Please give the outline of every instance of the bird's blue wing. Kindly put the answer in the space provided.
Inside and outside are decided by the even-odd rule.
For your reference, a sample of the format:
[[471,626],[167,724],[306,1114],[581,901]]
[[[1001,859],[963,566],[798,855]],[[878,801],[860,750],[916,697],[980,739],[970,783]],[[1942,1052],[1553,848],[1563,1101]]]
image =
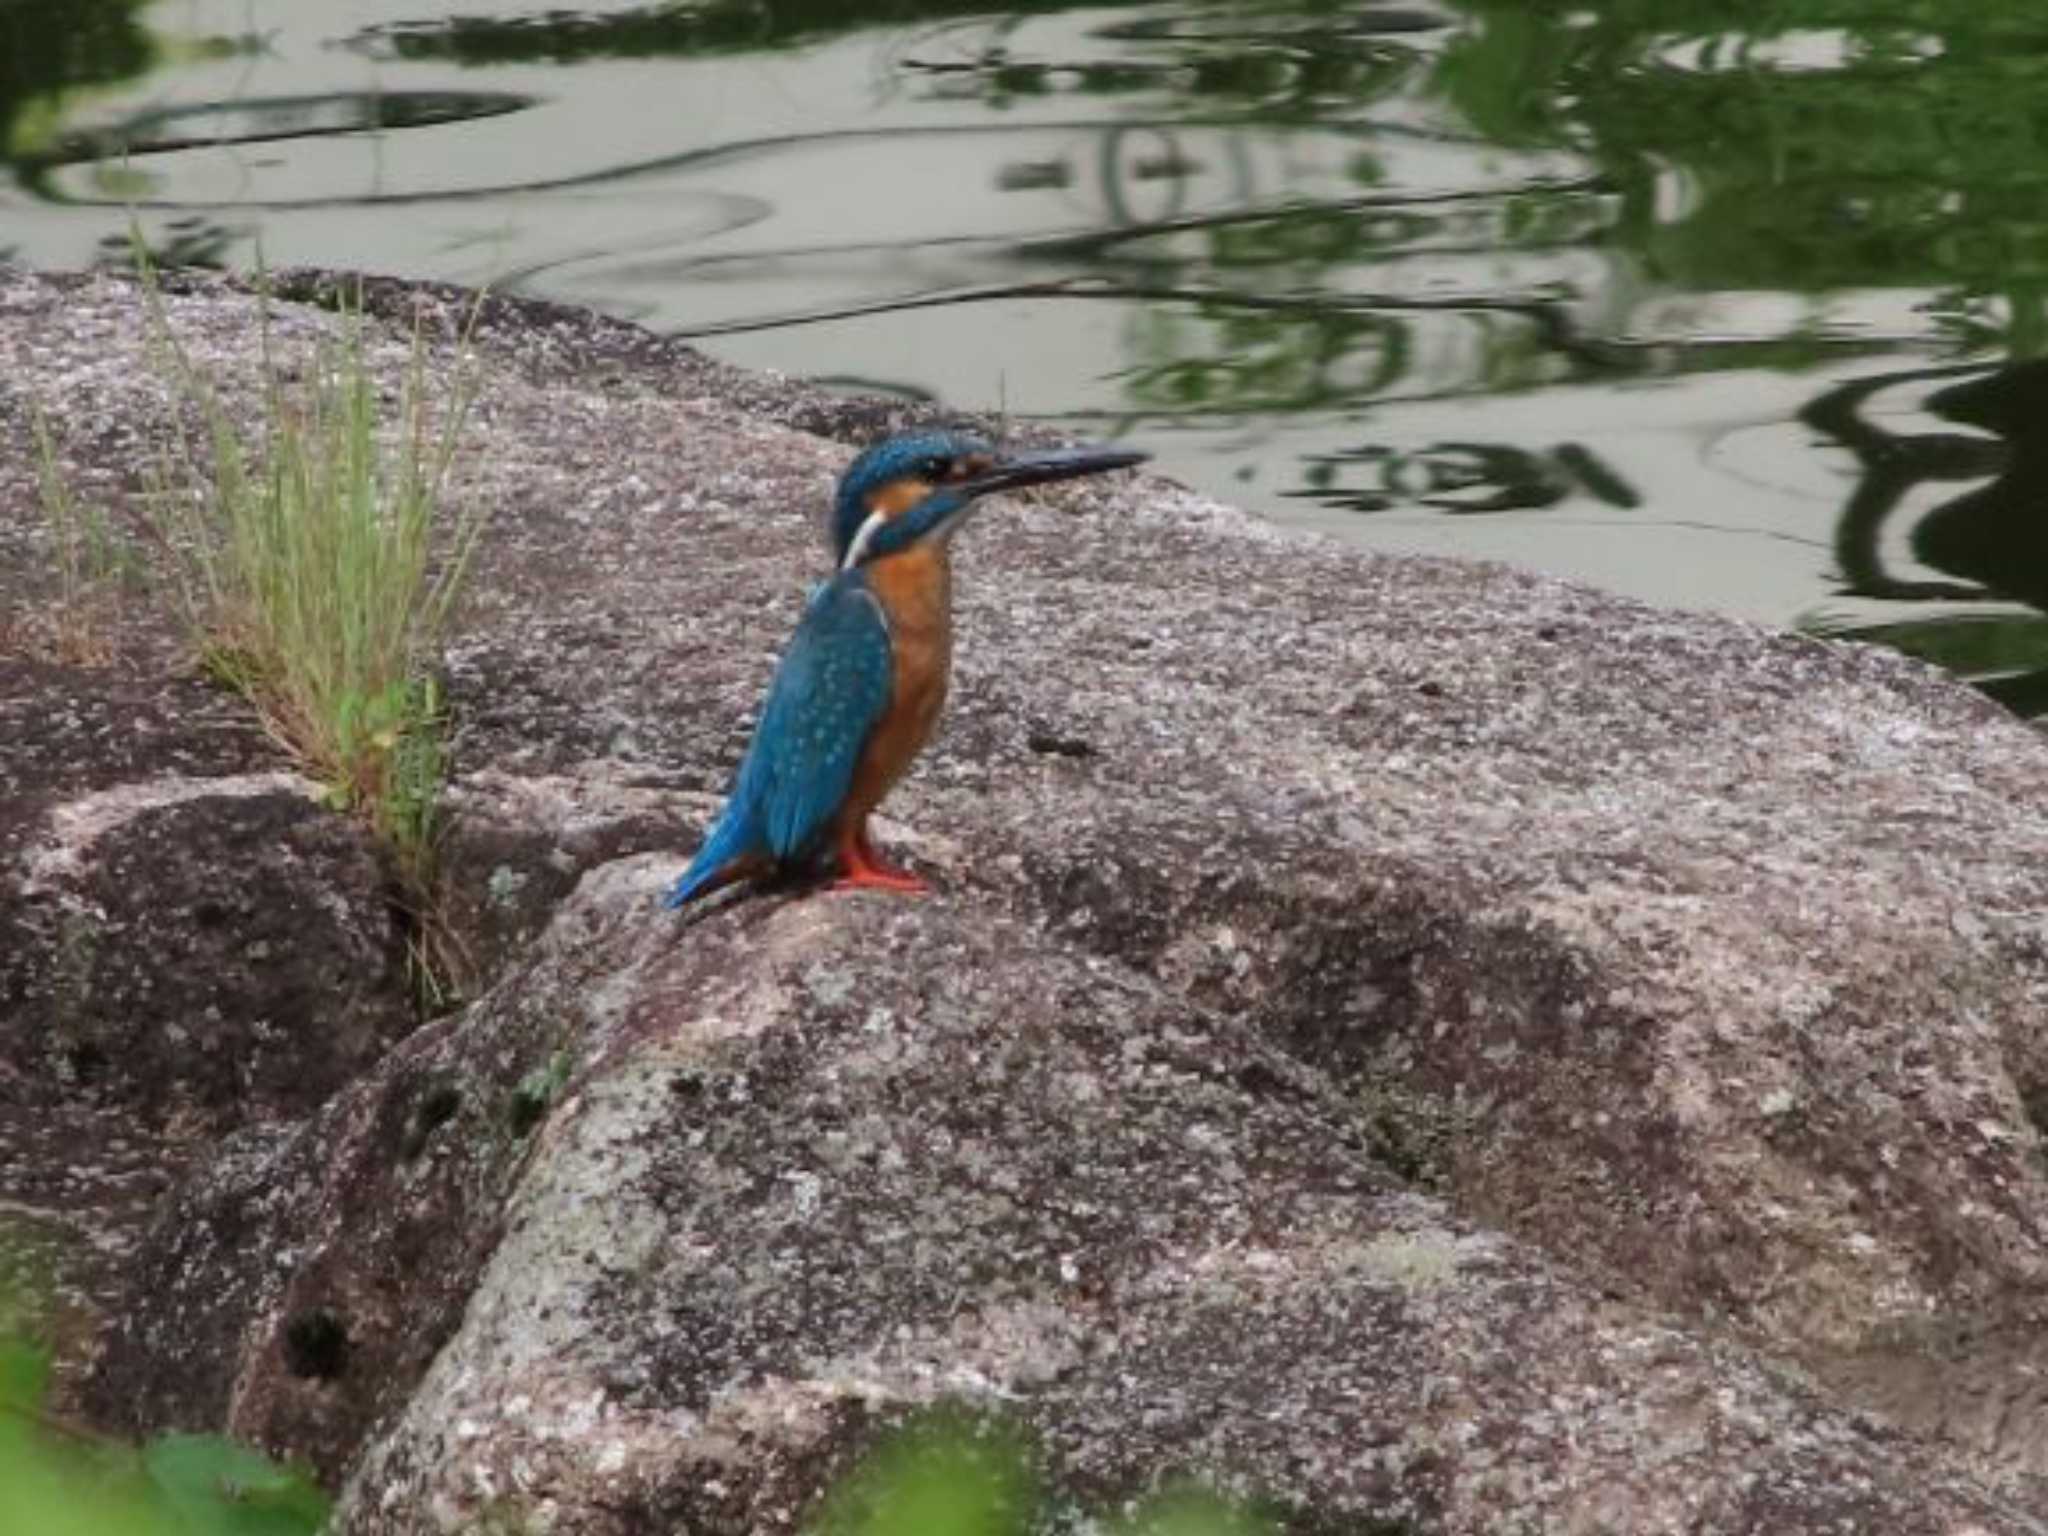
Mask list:
[[817,587],[772,681],[762,714],[722,811],[687,870],[665,894],[664,904],[674,909],[726,883],[753,860],[794,861],[810,855],[847,797],[863,745],[888,708],[893,682],[892,654],[886,620],[863,575],[851,571]]
[[893,677],[890,637],[882,609],[858,571],[841,574],[817,590],[773,679],[755,735],[737,775],[732,796],[775,858],[785,861],[806,857],[826,830],[848,794],[863,746],[889,707]]

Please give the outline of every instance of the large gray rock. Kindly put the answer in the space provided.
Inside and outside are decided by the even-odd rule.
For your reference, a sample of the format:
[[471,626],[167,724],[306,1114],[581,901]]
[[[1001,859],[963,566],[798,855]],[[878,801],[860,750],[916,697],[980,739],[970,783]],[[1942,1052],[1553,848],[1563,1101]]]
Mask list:
[[187,1158],[243,1124],[297,1120],[374,1064],[417,1020],[389,881],[366,834],[316,803],[312,785],[281,767],[259,732],[216,691],[194,683],[0,657],[0,1210],[12,1218],[8,1235],[48,1249],[61,1299],[88,1307],[121,1304],[113,1272]]
[[344,1529],[367,1533],[451,1530],[503,1503],[576,1531],[786,1529],[816,1489],[820,1464],[854,1429],[942,1396],[1015,1415],[1037,1432],[1059,1488],[1103,1503],[1173,1476],[1201,1476],[1268,1503],[1303,1531],[1372,1520],[1450,1531],[1773,1529],[2024,1528],[1922,1451],[1786,1386],[1745,1349],[1708,1341],[1410,1190],[1373,1164],[1343,1095],[1260,1036],[1256,1020],[1199,1009],[1166,987],[976,904],[829,895],[730,914],[676,936],[646,922],[647,908],[674,862],[649,858],[589,876],[526,976],[469,1022],[488,1060],[539,1001],[576,1034],[578,1073],[541,1132],[461,1327],[353,1477]]
[[[1492,568],[1378,559],[1277,533],[1154,479],[993,506],[963,540],[955,713],[882,833],[941,887],[926,903],[815,894],[663,918],[651,898],[711,811],[819,554],[809,524],[847,450],[779,424],[860,438],[896,416],[742,378],[627,328],[567,312],[500,306],[479,330],[484,388],[462,492],[497,509],[469,632],[454,655],[462,923],[494,984],[472,1009],[420,1031],[294,1129],[244,1132],[162,1209],[90,1392],[119,1423],[218,1422],[349,1476],[348,1530],[437,1531],[499,1506],[578,1532],[787,1526],[871,1420],[944,1394],[1021,1415],[1077,1497],[1193,1471],[1314,1518],[1400,1518],[1420,1530],[2028,1530],[2048,1472],[2048,1409],[2034,1386],[2043,1263],[2048,744],[1962,688],[1897,657],[1674,615]],[[145,432],[156,403],[132,351],[133,292],[105,279],[70,290],[0,282],[0,372]],[[173,318],[232,380],[246,361],[247,298],[210,284],[173,298]],[[414,313],[451,335],[457,299],[382,286],[374,355],[400,367]],[[0,464],[0,528],[21,539],[26,478]],[[286,348],[323,322],[293,309]]]

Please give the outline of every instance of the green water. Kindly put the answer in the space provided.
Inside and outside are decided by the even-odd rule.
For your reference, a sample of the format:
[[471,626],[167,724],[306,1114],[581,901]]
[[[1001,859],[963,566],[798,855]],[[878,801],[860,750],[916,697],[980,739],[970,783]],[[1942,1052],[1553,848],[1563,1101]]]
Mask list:
[[1143,443],[1177,476],[1265,512],[1381,548],[1501,558],[1660,601],[1818,629],[1864,631],[1947,663],[2029,712],[2048,709],[2048,447],[2048,116],[2048,7],[1870,0],[1009,5],[763,1],[482,12],[424,0],[289,5],[279,0],[0,0],[0,248],[36,266],[78,267],[120,248],[132,206],[159,250],[187,260],[321,262],[493,285],[624,313],[748,365],[1061,421]]

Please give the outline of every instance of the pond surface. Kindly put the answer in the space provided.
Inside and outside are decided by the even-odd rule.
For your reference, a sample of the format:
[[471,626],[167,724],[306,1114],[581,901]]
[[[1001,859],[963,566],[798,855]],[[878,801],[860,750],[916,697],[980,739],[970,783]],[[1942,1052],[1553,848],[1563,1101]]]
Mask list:
[[332,264],[490,285],[624,313],[743,364],[1057,421],[1149,446],[1172,474],[1243,504],[1382,548],[1500,558],[1663,602],[1884,639],[1953,665],[2029,713],[2048,702],[2048,269],[2048,10],[1931,0],[1427,0],[989,7],[935,0],[752,0],[473,11],[444,0],[0,0],[0,251],[42,267],[80,266],[123,250],[131,207],[160,255],[199,261]]

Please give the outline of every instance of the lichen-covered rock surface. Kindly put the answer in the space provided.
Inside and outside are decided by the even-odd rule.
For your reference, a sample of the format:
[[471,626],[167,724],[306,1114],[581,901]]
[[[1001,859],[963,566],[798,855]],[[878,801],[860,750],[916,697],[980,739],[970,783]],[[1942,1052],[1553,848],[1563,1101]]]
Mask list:
[[[567,1533],[785,1530],[881,1425],[941,1398],[1027,1425],[1075,1509],[1189,1474],[1261,1501],[1295,1530],[2020,1532],[2048,1528],[2043,1114],[2048,1088],[2048,742],[1937,673],[1888,655],[1663,612],[1496,568],[1377,558],[1280,533],[1151,478],[992,504],[960,542],[959,658],[952,717],[879,830],[939,887],[929,900],[783,891],[672,917],[653,904],[712,810],[821,554],[814,522],[847,449],[906,414],[729,371],[620,323],[497,301],[474,333],[480,395],[456,494],[494,519],[448,679],[459,718],[448,912],[476,965],[476,1001],[417,1028],[372,850],[178,662],[174,635],[126,611],[96,668],[38,655],[54,593],[35,499],[29,401],[50,409],[73,480],[129,520],[135,467],[164,427],[131,285],[0,275],[0,599],[11,606],[0,760],[0,1198],[76,1239],[79,1405],[123,1429],[224,1425],[345,1481],[344,1530],[410,1535],[497,1517]],[[211,280],[166,296],[169,317],[237,412],[254,412],[251,296]],[[371,354],[397,379],[417,324],[452,373],[462,296],[373,284]],[[287,359],[332,324],[318,277],[287,276],[272,333]],[[121,1185],[117,1147],[148,1147],[149,1178]]]

